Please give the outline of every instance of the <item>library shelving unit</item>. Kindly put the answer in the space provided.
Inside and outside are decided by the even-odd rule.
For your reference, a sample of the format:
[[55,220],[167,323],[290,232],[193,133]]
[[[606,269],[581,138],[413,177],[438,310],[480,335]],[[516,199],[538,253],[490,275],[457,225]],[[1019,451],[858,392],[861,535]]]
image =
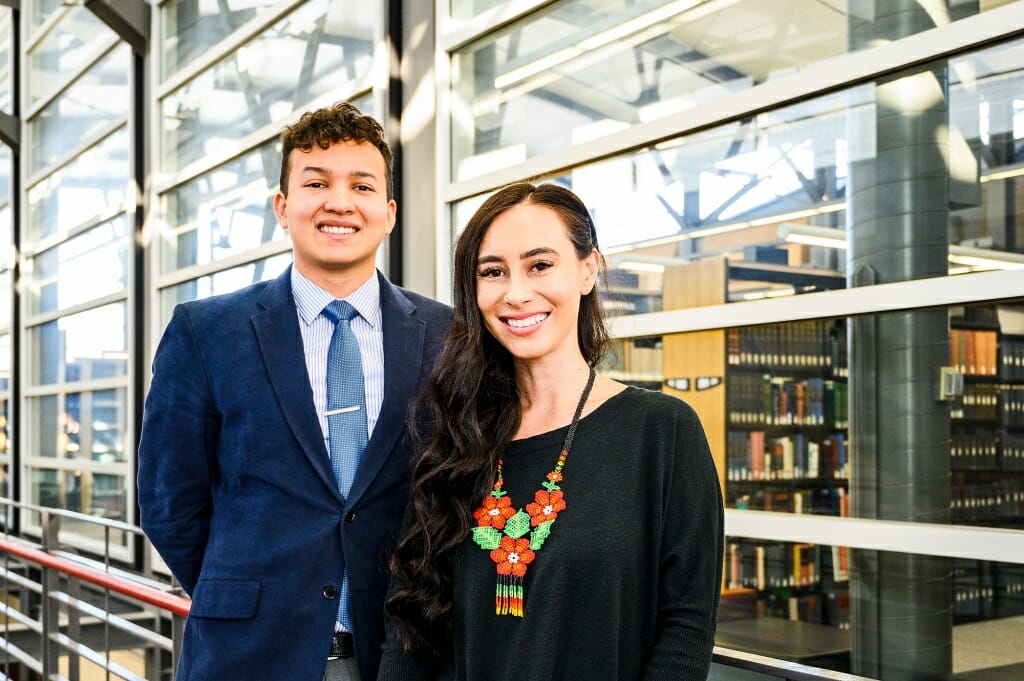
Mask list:
[[[845,515],[848,504],[848,470],[846,336],[843,320],[818,320],[667,335],[663,337],[664,389],[689,402],[700,414],[717,465],[727,507],[803,513]],[[755,590],[756,614],[841,627],[849,626],[845,548],[730,538],[725,558],[725,588]],[[712,258],[665,269],[665,310],[725,303],[730,280],[740,269],[723,258]]]
[[[1007,332],[1000,326],[998,312],[986,306],[966,310],[964,315],[951,317],[950,343],[951,365],[964,376],[963,396],[951,409],[951,519],[953,523],[1024,530],[1024,335]],[[954,564],[954,618],[957,623],[1024,615],[1024,566],[959,559]]]

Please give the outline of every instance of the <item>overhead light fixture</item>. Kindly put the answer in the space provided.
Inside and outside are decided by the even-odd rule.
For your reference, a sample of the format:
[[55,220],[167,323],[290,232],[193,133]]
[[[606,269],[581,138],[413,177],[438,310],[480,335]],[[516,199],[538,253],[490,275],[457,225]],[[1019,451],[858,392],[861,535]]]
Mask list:
[[676,0],[660,7],[650,10],[625,21],[616,21],[613,25],[571,45],[534,60],[496,76],[494,80],[494,88],[500,90],[520,81],[554,68],[583,54],[607,46],[628,36],[661,23],[699,4],[700,0]]
[[1011,252],[1005,252],[989,249],[952,245],[949,248],[948,258],[950,262],[960,265],[968,266],[974,269],[1000,270],[1017,269],[1024,269],[1024,255]]
[[761,226],[829,213],[841,211],[846,208],[846,202],[841,200],[827,201],[813,207],[764,217],[728,223],[720,223],[712,226],[693,229],[639,242],[615,246],[601,251],[606,255],[627,252],[640,248],[644,248],[711,236]]
[[[1024,269],[1024,255],[990,249],[951,244],[948,248],[948,261],[956,265],[965,266],[972,270],[999,270]],[[779,238],[787,242],[846,250],[848,246],[846,230],[790,223],[783,223],[778,230]],[[961,268],[953,268],[950,273],[961,273],[966,271]]]
[[1024,176],[1024,164],[1018,164],[1018,165],[1006,167],[995,171],[983,174],[979,176],[979,181],[983,183],[1016,177]]
[[636,272],[653,273],[663,273],[665,269],[665,265],[652,263],[640,262],[629,260],[626,260],[616,263],[616,268]]

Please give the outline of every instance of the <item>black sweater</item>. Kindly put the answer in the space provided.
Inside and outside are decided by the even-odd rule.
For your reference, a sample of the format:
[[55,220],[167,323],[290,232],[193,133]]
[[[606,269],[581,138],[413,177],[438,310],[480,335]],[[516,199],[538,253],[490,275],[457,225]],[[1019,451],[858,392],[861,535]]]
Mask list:
[[[705,435],[694,411],[686,403],[664,394],[629,388],[606,401],[580,422],[560,483],[567,507],[550,528],[552,532],[527,568],[524,584],[524,617],[495,616],[496,563],[468,537],[457,554],[454,583],[455,636],[453,656],[442,665],[432,665],[416,656],[404,654],[389,630],[378,681],[563,681],[705,680],[712,652],[723,556],[723,520],[721,492]],[[504,457],[504,485],[516,510],[529,504],[556,461],[567,432],[564,428],[511,443]]]

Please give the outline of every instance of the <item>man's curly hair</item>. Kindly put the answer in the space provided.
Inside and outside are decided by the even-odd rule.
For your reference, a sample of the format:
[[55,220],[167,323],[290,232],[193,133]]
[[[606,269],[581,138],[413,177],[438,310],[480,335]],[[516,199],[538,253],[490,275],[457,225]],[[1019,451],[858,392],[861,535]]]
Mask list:
[[347,102],[340,102],[333,105],[304,113],[294,124],[285,127],[281,132],[282,156],[280,179],[280,191],[287,195],[291,152],[295,149],[309,152],[315,144],[324,150],[339,142],[369,142],[379,150],[385,161],[387,194],[389,200],[393,198],[393,167],[394,159],[391,149],[385,140],[383,128],[377,120],[363,113],[355,106]]

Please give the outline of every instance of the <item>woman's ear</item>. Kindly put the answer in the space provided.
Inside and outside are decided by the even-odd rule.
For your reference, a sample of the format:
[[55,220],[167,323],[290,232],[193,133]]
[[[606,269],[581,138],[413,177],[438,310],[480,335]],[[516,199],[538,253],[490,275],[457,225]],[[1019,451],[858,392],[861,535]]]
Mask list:
[[600,253],[594,248],[581,262],[581,267],[583,274],[583,279],[581,287],[581,295],[588,295],[595,287],[600,266]]

